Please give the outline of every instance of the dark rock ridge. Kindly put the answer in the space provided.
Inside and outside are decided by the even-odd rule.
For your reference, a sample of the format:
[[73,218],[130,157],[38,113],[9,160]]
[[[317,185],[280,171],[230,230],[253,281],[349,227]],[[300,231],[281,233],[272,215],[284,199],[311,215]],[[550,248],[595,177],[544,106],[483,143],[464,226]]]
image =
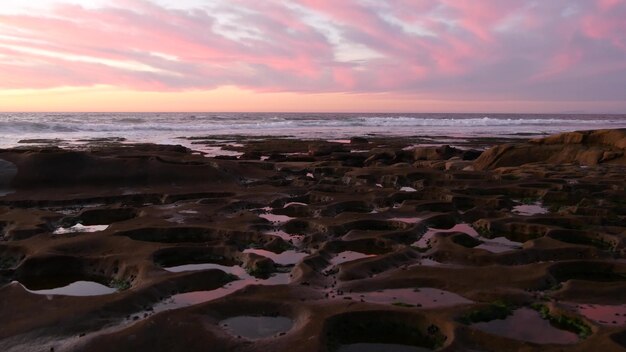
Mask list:
[[233,176],[217,168],[213,162],[198,155],[193,155],[189,149],[178,146],[134,146],[132,147],[114,147],[104,150],[84,151],[64,150],[59,148],[11,150],[0,151],[0,185],[9,183],[13,188],[23,189],[56,186],[78,185],[85,186],[89,185],[100,186],[106,185],[139,186],[179,183],[195,183],[204,181],[219,182],[232,182]]

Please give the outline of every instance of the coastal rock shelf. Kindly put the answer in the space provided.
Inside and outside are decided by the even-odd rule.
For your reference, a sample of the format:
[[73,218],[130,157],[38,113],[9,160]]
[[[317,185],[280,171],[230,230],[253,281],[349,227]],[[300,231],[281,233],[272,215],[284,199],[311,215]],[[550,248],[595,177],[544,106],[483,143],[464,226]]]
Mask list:
[[[419,139],[370,137],[335,141],[232,137],[228,155],[213,157],[179,146],[100,143],[75,149],[39,146],[0,150],[0,165],[6,169],[0,198],[0,350],[15,351],[207,351],[461,351],[577,351],[626,349],[626,158],[626,130],[570,133],[531,141],[518,140],[481,152],[487,140],[465,140],[463,149],[446,146],[419,146]],[[209,151],[216,142],[210,136],[193,142]]]

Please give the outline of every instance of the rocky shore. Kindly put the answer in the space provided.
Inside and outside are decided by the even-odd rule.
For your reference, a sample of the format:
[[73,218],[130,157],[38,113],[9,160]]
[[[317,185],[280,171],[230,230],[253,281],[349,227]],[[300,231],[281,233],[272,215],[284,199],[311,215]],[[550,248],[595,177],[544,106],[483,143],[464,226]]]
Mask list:
[[229,150],[228,155],[210,156],[179,146],[125,144],[113,140],[72,148],[32,145],[0,152],[0,351],[345,351],[618,351],[626,349],[626,130],[600,130],[565,133],[538,139],[453,141],[452,145],[414,146],[424,142],[405,138],[358,137],[337,141],[233,138],[230,142],[198,137],[193,143]]

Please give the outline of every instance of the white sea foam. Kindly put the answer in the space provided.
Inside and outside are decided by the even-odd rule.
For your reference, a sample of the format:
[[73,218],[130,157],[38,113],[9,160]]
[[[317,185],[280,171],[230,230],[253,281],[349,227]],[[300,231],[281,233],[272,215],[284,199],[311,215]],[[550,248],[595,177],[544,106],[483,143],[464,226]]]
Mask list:
[[219,114],[201,113],[77,113],[55,114],[32,113],[2,113],[0,117],[0,136],[4,137],[0,143],[1,147],[14,146],[19,139],[40,138],[78,139],[112,137],[124,137],[130,141],[166,143],[180,143],[177,137],[236,134],[241,135],[288,135],[296,137],[333,139],[371,133],[385,135],[402,135],[495,136],[530,133],[550,133],[585,129],[626,127],[626,115],[524,115],[508,114],[504,115],[452,114],[304,114],[238,113]]

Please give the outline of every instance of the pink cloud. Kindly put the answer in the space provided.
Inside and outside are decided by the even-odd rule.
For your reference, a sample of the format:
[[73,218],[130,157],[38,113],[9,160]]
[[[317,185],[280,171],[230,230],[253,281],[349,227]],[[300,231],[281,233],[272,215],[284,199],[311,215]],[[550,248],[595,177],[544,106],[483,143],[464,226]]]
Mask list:
[[626,22],[624,19],[626,15],[626,1],[620,0],[601,0],[597,6],[599,11],[585,15],[581,21],[582,30],[585,35],[594,40],[601,41],[607,41],[618,47],[626,50]]
[[353,71],[348,67],[334,67],[333,70],[333,78],[340,88],[344,90],[351,90],[356,89],[357,79]]
[[460,27],[469,32],[482,41],[487,42],[494,40],[492,30],[495,25],[506,17],[509,13],[513,13],[519,10],[523,2],[518,2],[491,0],[480,1],[464,0],[443,0],[442,2],[453,11],[455,20],[459,23]]
[[[444,0],[363,2],[355,0],[298,0],[293,2],[236,0],[208,8],[171,9],[144,0],[120,0],[99,9],[61,3],[45,12],[26,15],[0,15],[0,88],[34,88],[104,84],[140,90],[171,90],[206,89],[231,85],[262,91],[331,92],[410,92],[439,97],[453,96],[465,99],[490,96],[511,99],[577,99],[582,95],[626,99],[615,87],[615,77],[626,80],[626,70],[623,65],[626,47],[626,0],[561,0],[538,2],[533,6],[516,0]],[[573,88],[572,82],[584,75],[585,89]],[[364,48],[373,55],[363,55]]]
[[599,8],[603,11],[607,11],[613,8],[617,7],[621,5],[624,5],[625,0],[599,0],[598,3]]

